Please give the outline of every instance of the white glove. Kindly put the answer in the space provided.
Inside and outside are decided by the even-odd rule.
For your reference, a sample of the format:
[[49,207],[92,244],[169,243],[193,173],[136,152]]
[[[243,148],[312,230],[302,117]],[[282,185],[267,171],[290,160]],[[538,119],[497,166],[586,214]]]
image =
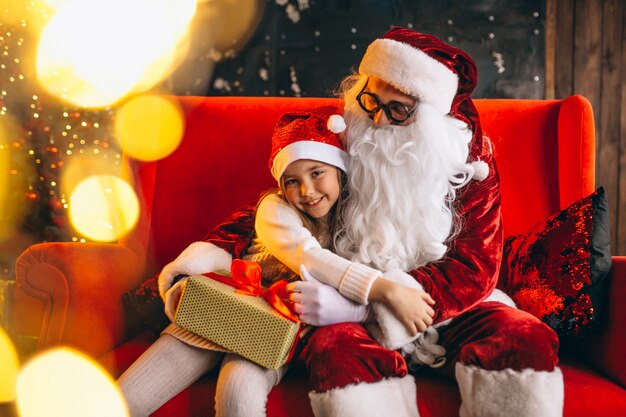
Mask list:
[[293,287],[295,291],[292,295],[296,312],[300,314],[300,319],[305,323],[317,326],[322,326],[345,322],[364,322],[368,315],[368,310],[366,306],[354,302],[344,297],[334,287],[320,283],[301,264],[300,269],[300,273],[303,280],[294,283]]
[[158,278],[159,293],[164,300],[166,291],[170,288],[173,280],[177,275],[194,275],[221,270],[230,270],[230,266],[232,261],[232,256],[221,248],[211,243],[202,241],[198,241],[191,244],[173,261],[166,265],[161,272]]
[[183,286],[189,278],[184,278],[174,284],[170,289],[166,291],[164,298],[165,308],[164,308],[166,316],[173,322],[176,311],[182,295]]

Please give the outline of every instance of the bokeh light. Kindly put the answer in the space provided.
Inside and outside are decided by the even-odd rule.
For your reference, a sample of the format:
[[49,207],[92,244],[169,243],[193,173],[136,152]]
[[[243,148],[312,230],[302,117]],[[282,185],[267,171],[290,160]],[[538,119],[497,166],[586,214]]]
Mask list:
[[243,47],[254,33],[262,17],[265,6],[265,2],[261,0],[223,0],[219,1],[207,0],[201,0],[198,9],[202,16],[201,20],[204,24],[203,32],[212,44],[213,48],[221,53],[236,52]]
[[19,363],[18,357],[14,347],[10,339],[0,326],[0,403],[7,402],[11,402],[15,400],[16,392],[16,381],[18,373]]
[[90,154],[92,153],[80,154],[76,153],[66,162],[61,173],[62,178],[60,185],[61,194],[65,196],[70,196],[79,183],[89,177],[101,175],[121,177],[127,180],[122,175],[124,170],[120,164],[111,163],[111,160],[102,158],[100,154]]
[[49,7],[52,11],[57,10],[61,8],[68,3],[72,1],[73,0],[41,0],[39,1]]
[[80,106],[96,108],[113,104],[131,92],[143,91],[150,88],[169,74],[184,57],[186,51],[188,26],[195,12],[196,0],[112,0],[105,2],[94,0],[74,0],[60,3],[41,36],[37,53],[37,76],[39,81],[49,92],[62,99]]
[[9,159],[10,149],[6,131],[3,121],[0,119],[0,241],[2,240],[2,236],[7,236],[7,231],[6,229],[10,227],[10,223],[7,225],[7,216],[6,211],[10,208],[6,203],[9,193],[10,157]]
[[146,95],[133,98],[122,106],[117,113],[115,123],[115,135],[124,153],[136,159],[144,161],[154,161],[165,157],[174,151],[180,143],[184,129],[184,124],[182,112],[176,102],[167,98],[153,95]]
[[26,20],[29,22],[29,29],[35,29],[46,23],[47,17],[51,10],[48,2],[39,0],[0,0],[0,22],[8,26],[18,24],[20,24]]
[[129,415],[123,397],[112,379],[100,366],[90,359],[77,351],[66,348],[57,348],[34,358],[22,369],[17,378],[16,403],[20,417],[123,417]]
[[25,207],[24,190],[28,188],[28,177],[33,170],[24,157],[22,150],[24,145],[17,140],[23,133],[17,125],[8,115],[0,116],[0,243],[12,237],[21,224],[25,214]]
[[69,212],[70,221],[77,232],[95,241],[106,242],[115,241],[129,232],[136,224],[139,214],[139,205],[137,197],[131,186],[119,177],[111,175],[100,175],[89,177],[80,182],[72,192],[70,197]]

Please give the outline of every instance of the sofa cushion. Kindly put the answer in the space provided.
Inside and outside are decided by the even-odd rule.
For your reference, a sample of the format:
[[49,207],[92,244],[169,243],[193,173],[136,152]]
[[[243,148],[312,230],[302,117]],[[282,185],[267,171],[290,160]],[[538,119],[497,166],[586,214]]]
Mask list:
[[611,267],[608,207],[603,188],[601,186],[596,192],[572,204],[568,207],[537,224],[526,232],[509,237],[505,240],[501,278],[504,289],[515,301],[520,308],[531,313],[549,325],[561,336],[579,336],[601,317],[606,277]]

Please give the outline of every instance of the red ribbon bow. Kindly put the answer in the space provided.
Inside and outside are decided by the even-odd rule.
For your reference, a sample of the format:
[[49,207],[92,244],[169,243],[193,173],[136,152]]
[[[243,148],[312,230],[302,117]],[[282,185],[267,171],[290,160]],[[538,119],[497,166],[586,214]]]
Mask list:
[[223,276],[212,272],[203,274],[205,276],[233,287],[237,288],[236,293],[253,296],[262,297],[277,311],[286,318],[294,322],[299,322],[298,317],[294,310],[293,305],[289,300],[289,294],[286,288],[288,282],[284,280],[280,280],[274,283],[268,288],[264,289],[261,284],[261,268],[258,263],[239,259],[234,259],[231,265],[231,273],[232,277]]

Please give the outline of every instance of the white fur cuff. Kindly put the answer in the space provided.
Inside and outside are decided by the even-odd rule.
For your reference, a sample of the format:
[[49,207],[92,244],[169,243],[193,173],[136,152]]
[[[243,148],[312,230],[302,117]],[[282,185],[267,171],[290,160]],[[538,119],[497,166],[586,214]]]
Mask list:
[[564,394],[564,388],[562,372],[558,367],[551,372],[528,369],[517,371],[506,369],[498,371],[491,371],[472,366],[467,366],[457,362],[455,370],[456,376],[461,394],[462,402],[460,412],[460,417],[496,417],[505,416],[528,417],[559,417],[563,416]]
[[[381,346],[393,350],[399,349],[418,338],[419,334],[411,335],[406,328],[385,305],[374,302],[372,306],[375,319],[378,325],[369,325],[368,329]],[[406,287],[417,289],[423,291],[422,285],[418,282],[409,274],[400,270],[391,270],[383,274],[384,278],[391,280]]]
[[498,289],[494,289],[493,291],[483,302],[495,301],[500,302],[511,307],[516,308],[517,308],[516,304],[512,298],[502,291]]
[[334,389],[322,393],[313,392],[309,393],[313,412],[316,417],[379,417],[383,416],[406,417],[419,417],[417,406],[416,388],[415,379],[410,375],[400,378],[391,378],[372,383],[361,383]]
[[371,302],[376,324],[368,324],[367,327],[372,335],[380,345],[387,349],[394,350],[399,349],[417,339],[420,334],[411,335],[406,328],[385,305],[377,302]]
[[166,291],[170,288],[174,277],[181,274],[186,275],[194,275],[223,270],[229,271],[232,260],[232,256],[221,248],[211,243],[203,241],[199,241],[191,244],[173,261],[165,266],[159,276],[158,280],[159,290],[162,297],[164,297]]

